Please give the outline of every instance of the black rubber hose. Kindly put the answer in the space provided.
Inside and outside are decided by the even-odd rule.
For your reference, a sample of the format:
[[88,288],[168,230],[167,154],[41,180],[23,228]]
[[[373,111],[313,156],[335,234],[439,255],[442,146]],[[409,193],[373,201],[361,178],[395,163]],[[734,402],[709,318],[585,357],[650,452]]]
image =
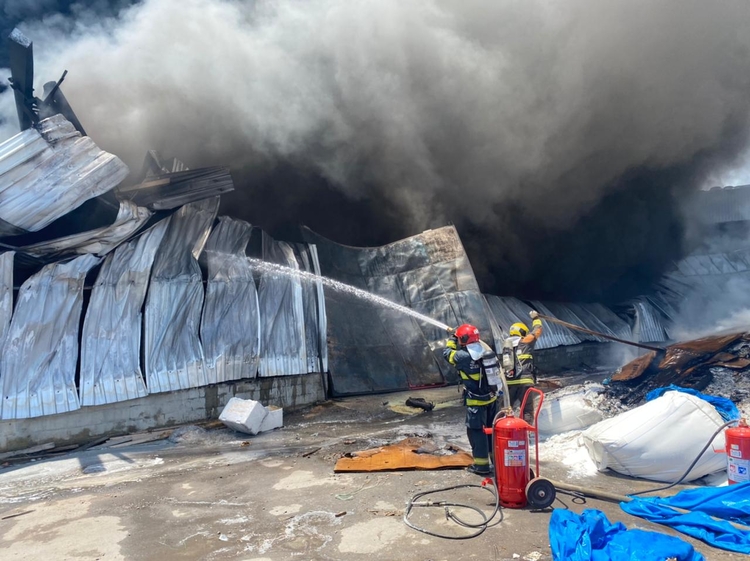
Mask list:
[[739,419],[735,419],[727,422],[720,426],[713,434],[706,444],[687,469],[677,481],[666,486],[661,487],[629,494],[628,496],[634,496],[661,491],[674,487],[684,480],[706,451],[720,432],[730,425],[733,424],[739,423]]
[[[494,487],[472,484],[465,484],[416,493],[407,503],[403,518],[406,525],[420,532],[439,538],[459,540],[470,539],[481,535],[487,528],[499,524],[503,518],[499,500],[499,496]],[[476,532],[463,536],[443,535],[414,525],[408,518],[414,507],[441,507],[445,509],[445,517],[466,528],[478,528]],[[463,488],[472,488],[472,487],[486,490],[492,493],[495,500],[495,507],[489,516],[481,509],[472,505],[443,501],[419,503],[415,501],[432,494]],[[482,521],[476,524],[470,523],[463,520],[452,511],[450,507],[467,509],[476,512],[482,517]],[[493,523],[493,519],[500,513],[500,518]]]

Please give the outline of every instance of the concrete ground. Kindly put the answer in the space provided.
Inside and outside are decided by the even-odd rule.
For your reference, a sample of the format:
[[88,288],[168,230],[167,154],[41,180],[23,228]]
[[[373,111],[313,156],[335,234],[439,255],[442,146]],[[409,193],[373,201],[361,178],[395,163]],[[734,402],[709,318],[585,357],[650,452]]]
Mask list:
[[[458,540],[434,537],[408,527],[402,519],[406,502],[416,493],[449,486],[479,484],[483,479],[461,470],[413,471],[334,474],[334,464],[343,454],[394,442],[411,435],[428,436],[438,444],[452,443],[469,450],[463,426],[464,411],[455,387],[335,400],[286,416],[284,428],[252,437],[224,429],[180,428],[165,440],[141,444],[110,445],[29,463],[11,463],[0,470],[0,548],[2,559],[201,560],[235,559],[254,560],[458,560],[471,559],[543,561],[551,559],[548,531],[551,510],[502,509],[500,521],[475,538]],[[614,503],[587,498],[585,504],[569,495],[559,495],[553,506],[579,512],[589,507],[604,511],[611,521],[622,521],[627,527],[680,535],[626,514]],[[569,482],[623,494],[651,488],[659,484],[596,472]],[[417,508],[409,520],[434,532],[462,536],[470,532],[446,519],[443,508]],[[439,497],[491,509],[489,492],[477,487],[463,487]],[[547,461],[542,456],[541,475],[557,480],[571,480],[571,462]],[[683,536],[711,561],[743,558]],[[438,405],[429,413],[404,406],[408,396],[422,397]],[[463,511],[466,520],[476,515]]]

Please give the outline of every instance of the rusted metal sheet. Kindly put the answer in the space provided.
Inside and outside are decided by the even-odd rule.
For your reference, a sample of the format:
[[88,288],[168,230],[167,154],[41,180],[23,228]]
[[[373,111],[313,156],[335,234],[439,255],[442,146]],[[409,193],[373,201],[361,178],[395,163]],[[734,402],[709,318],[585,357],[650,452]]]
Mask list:
[[625,365],[612,378],[613,384],[622,383],[627,395],[626,401],[633,403],[638,402],[652,389],[673,384],[701,391],[713,380],[712,367],[719,366],[740,370],[750,366],[750,360],[743,349],[750,340],[750,333],[734,333],[729,335],[712,336],[668,346],[663,352],[649,352]]
[[349,457],[340,458],[335,464],[334,472],[368,472],[402,470],[428,470],[458,468],[467,467],[473,463],[472,455],[458,448],[442,451],[440,455],[435,454],[437,447],[431,440],[417,437],[411,437],[394,444],[367,450],[355,452]]
[[633,360],[621,368],[619,372],[612,376],[612,381],[616,382],[633,380],[640,377],[649,367],[655,359],[657,354],[656,351],[650,351],[645,354]]

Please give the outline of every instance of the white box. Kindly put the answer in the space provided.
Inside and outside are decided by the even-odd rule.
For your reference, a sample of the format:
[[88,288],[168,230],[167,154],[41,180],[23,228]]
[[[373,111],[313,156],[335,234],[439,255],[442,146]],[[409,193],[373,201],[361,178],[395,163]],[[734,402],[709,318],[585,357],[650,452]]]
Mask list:
[[270,406],[267,408],[267,415],[263,420],[259,429],[259,432],[269,431],[283,426],[283,409],[274,406]]
[[261,425],[268,413],[266,409],[260,402],[233,397],[229,401],[220,414],[219,420],[229,427],[236,431],[256,435],[260,430]]

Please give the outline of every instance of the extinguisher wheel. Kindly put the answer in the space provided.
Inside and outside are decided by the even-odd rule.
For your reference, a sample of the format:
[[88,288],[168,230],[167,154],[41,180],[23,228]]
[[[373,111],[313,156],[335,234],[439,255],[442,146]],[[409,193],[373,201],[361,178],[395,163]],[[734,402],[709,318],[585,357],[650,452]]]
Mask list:
[[534,508],[539,509],[543,509],[552,505],[556,497],[556,491],[554,486],[550,480],[540,477],[532,479],[526,486],[525,492],[529,505]]

